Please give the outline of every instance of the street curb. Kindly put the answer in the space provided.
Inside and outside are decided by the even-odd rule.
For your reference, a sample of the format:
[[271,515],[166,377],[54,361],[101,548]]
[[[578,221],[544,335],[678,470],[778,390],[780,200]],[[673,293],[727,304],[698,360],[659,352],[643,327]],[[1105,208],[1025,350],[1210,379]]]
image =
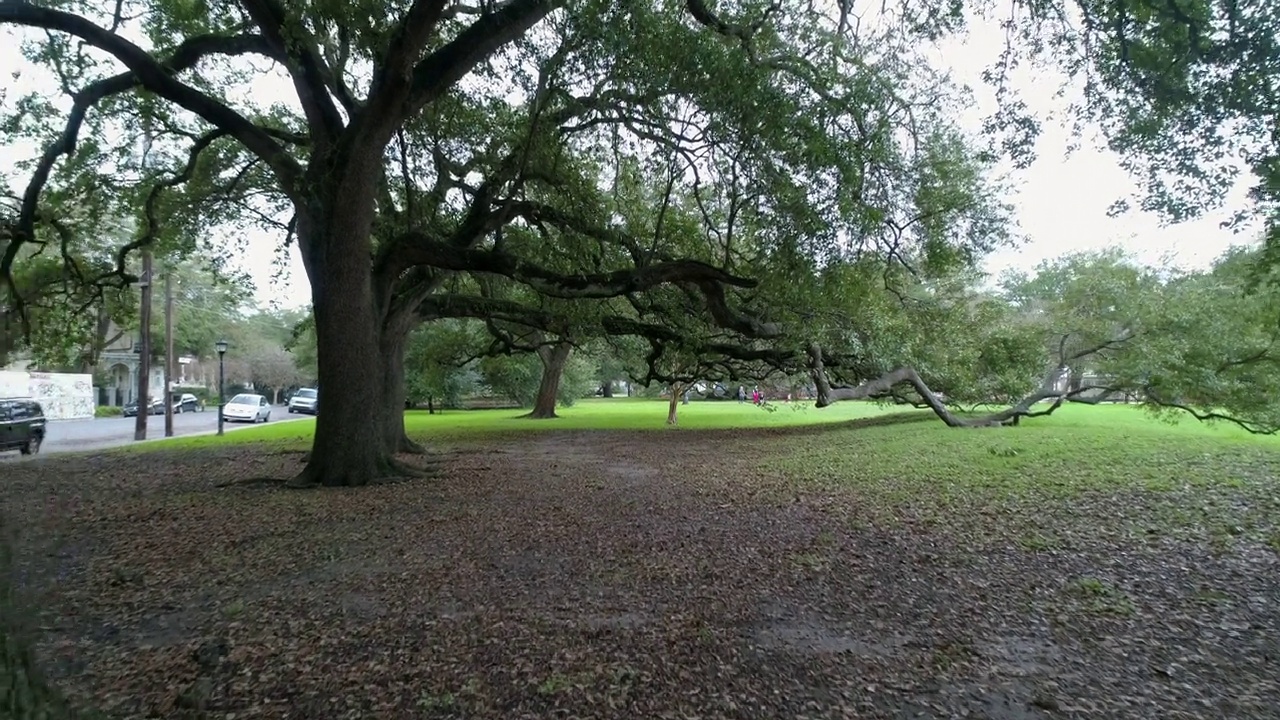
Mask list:
[[[76,446],[53,447],[48,444],[43,445],[39,456],[62,454],[92,452],[101,452],[160,442],[179,440],[178,439],[217,434],[217,429],[185,433],[168,437],[149,437],[143,440],[130,440],[124,443],[102,444],[91,442]],[[259,426],[259,424],[225,424],[223,433],[228,433]],[[310,419],[312,417],[290,417],[274,421],[269,424],[287,423]]]

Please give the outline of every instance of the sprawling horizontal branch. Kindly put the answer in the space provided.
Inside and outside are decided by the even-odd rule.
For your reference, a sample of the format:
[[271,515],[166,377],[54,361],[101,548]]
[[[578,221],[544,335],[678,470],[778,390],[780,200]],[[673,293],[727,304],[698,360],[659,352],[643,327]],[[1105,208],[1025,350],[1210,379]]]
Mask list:
[[[632,336],[648,340],[652,347],[645,378],[634,378],[642,382],[687,380],[690,372],[699,377],[714,373],[731,377],[751,375],[750,366],[789,373],[804,356],[792,349],[776,347],[750,347],[737,343],[711,339],[677,330],[665,325],[616,314],[591,319],[573,318],[511,300],[471,295],[442,293],[425,298],[419,308],[419,318],[427,321],[445,318],[470,318],[484,320],[492,333],[498,335],[493,323],[517,325],[563,338],[608,337]],[[697,359],[681,374],[658,369],[665,351],[676,348]],[[500,337],[502,349],[491,348],[483,354],[506,353],[529,349],[505,337]]]
[[[922,399],[927,406],[949,427],[985,427],[1016,423],[1020,417],[1048,416],[1066,402],[1098,404],[1119,390],[1101,386],[1086,386],[1063,392],[1056,389],[1056,381],[1060,374],[1058,367],[1050,372],[1040,387],[1007,409],[975,418],[965,418],[955,415],[941,398],[929,388],[917,371],[909,367],[899,368],[855,387],[832,387],[825,369],[824,356],[820,346],[813,344],[808,350],[811,374],[816,385],[818,398],[816,405],[820,408],[841,400],[858,400],[891,397],[898,386],[909,385]],[[1032,408],[1038,403],[1051,399],[1055,401],[1047,408],[1037,410]],[[1096,396],[1086,398],[1084,393],[1100,393]]]
[[422,265],[446,270],[492,274],[502,276],[525,285],[546,296],[569,299],[603,299],[646,290],[663,284],[686,283],[725,285],[747,288],[756,287],[756,280],[736,276],[703,262],[692,260],[677,260],[614,272],[567,275],[549,270],[500,251],[461,247],[448,243],[431,240],[423,235],[415,233],[413,239],[402,246],[405,259],[413,265]]
[[1270,424],[1261,423],[1240,418],[1216,411],[1198,409],[1188,404],[1165,398],[1149,384],[1142,388],[1145,400],[1156,406],[1178,410],[1188,413],[1199,421],[1222,421],[1234,424],[1251,434],[1270,435],[1280,432],[1280,428]]
[[461,318],[488,319],[517,324],[558,334],[569,334],[570,322],[565,318],[515,301],[481,296],[442,293],[426,297],[418,307],[419,318],[428,321],[446,318]]

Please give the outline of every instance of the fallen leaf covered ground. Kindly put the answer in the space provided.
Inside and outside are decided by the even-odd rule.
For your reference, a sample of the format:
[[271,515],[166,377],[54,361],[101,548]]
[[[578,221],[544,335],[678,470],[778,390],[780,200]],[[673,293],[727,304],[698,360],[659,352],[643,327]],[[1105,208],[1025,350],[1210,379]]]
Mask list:
[[[40,633],[40,660],[71,698],[121,718],[989,718],[1274,718],[1280,705],[1280,567],[1274,549],[1247,532],[1225,544],[1143,528],[1165,517],[1171,502],[1194,512],[1205,498],[1125,489],[992,502],[981,496],[952,496],[947,504],[884,501],[840,484],[801,482],[776,459],[805,449],[783,433],[731,432],[548,432],[447,448],[437,478],[348,490],[292,491],[268,484],[218,485],[237,478],[289,475],[299,467],[300,454],[243,449],[66,457],[0,465],[0,506],[18,530],[16,580]],[[1214,495],[1214,502],[1257,503],[1266,490]]]

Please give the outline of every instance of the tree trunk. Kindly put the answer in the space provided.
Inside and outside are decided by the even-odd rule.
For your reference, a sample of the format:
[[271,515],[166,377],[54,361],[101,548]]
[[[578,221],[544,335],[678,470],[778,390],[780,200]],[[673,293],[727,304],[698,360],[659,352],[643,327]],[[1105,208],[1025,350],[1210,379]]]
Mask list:
[[411,317],[389,318],[383,329],[379,351],[379,358],[382,377],[382,399],[376,415],[381,429],[385,449],[390,454],[403,453],[422,454],[426,452],[422,446],[407,437],[404,420],[406,403],[405,368],[405,351],[408,335],[412,328]]
[[674,385],[671,390],[671,394],[666,422],[669,425],[676,425],[678,422],[678,410],[680,394],[677,391],[677,389]]
[[557,417],[555,410],[558,398],[558,391],[564,369],[572,350],[572,345],[566,341],[549,348],[545,347],[539,349],[537,353],[543,365],[543,371],[533,411],[525,417],[536,419],[548,419]]
[[382,424],[374,421],[383,400],[379,328],[372,287],[370,260],[370,232],[374,209],[375,161],[367,157],[365,177],[344,177],[319,210],[302,208],[298,214],[298,237],[312,290],[317,345],[319,401],[312,451],[302,472],[290,483],[295,486],[360,486],[385,476],[401,474],[384,441]]
[[613,398],[613,384],[612,380],[606,380],[602,386],[602,397],[609,398]]

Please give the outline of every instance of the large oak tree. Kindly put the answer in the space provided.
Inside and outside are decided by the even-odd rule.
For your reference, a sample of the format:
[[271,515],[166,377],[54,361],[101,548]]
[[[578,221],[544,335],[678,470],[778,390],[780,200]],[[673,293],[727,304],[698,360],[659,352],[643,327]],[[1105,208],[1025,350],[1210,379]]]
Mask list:
[[[39,241],[42,192],[60,158],[73,155],[95,113],[119,118],[115,128],[130,137],[163,135],[185,147],[133,202],[147,212],[135,248],[154,241],[158,192],[220,174],[193,172],[210,156],[258,184],[290,219],[273,222],[300,248],[311,286],[325,406],[301,484],[359,484],[397,469],[391,454],[402,446],[403,346],[423,304],[451,271],[492,274],[562,298],[639,297],[669,283],[680,287],[714,326],[748,338],[781,337],[781,328],[805,324],[810,299],[794,288],[811,263],[829,263],[873,253],[890,264],[971,262],[1001,236],[1004,220],[985,187],[948,177],[956,168],[968,173],[971,152],[944,122],[954,96],[912,48],[920,41],[960,30],[977,4],[906,2],[877,31],[856,27],[843,3],[824,11],[810,4],[749,2],[716,9],[699,0],[625,4],[516,0],[477,7],[438,0],[373,5],[255,0],[217,6],[152,0],[118,4],[0,2],[0,21],[51,31],[34,56],[57,69],[75,98],[65,126],[34,168],[0,263],[7,281],[22,245]],[[1072,71],[1091,79],[1088,110],[1105,121],[1127,152],[1191,174],[1204,168],[1160,143],[1166,137],[1242,121],[1261,177],[1267,176],[1267,139],[1256,133],[1269,108],[1231,93],[1250,64],[1275,52],[1258,34],[1274,24],[1274,12],[1201,2],[1189,13],[1137,0],[1112,5],[1018,1],[1010,32],[1012,54],[1055,54]],[[626,217],[605,189],[632,167],[667,172],[668,197],[679,197],[705,247],[692,249],[665,201],[638,219]],[[244,100],[236,85],[257,66],[228,62],[243,55],[265,57],[283,68],[297,101],[262,108]],[[540,240],[519,253],[505,245],[503,229],[536,228]],[[1173,122],[1174,110],[1196,109],[1199,125]],[[796,357],[794,338],[787,347],[747,350]],[[1018,130],[1016,100],[999,119]],[[773,287],[756,295],[736,292],[760,283]],[[1189,48],[1191,61],[1160,64]],[[1079,51],[1096,47],[1106,51],[1084,61]]]

